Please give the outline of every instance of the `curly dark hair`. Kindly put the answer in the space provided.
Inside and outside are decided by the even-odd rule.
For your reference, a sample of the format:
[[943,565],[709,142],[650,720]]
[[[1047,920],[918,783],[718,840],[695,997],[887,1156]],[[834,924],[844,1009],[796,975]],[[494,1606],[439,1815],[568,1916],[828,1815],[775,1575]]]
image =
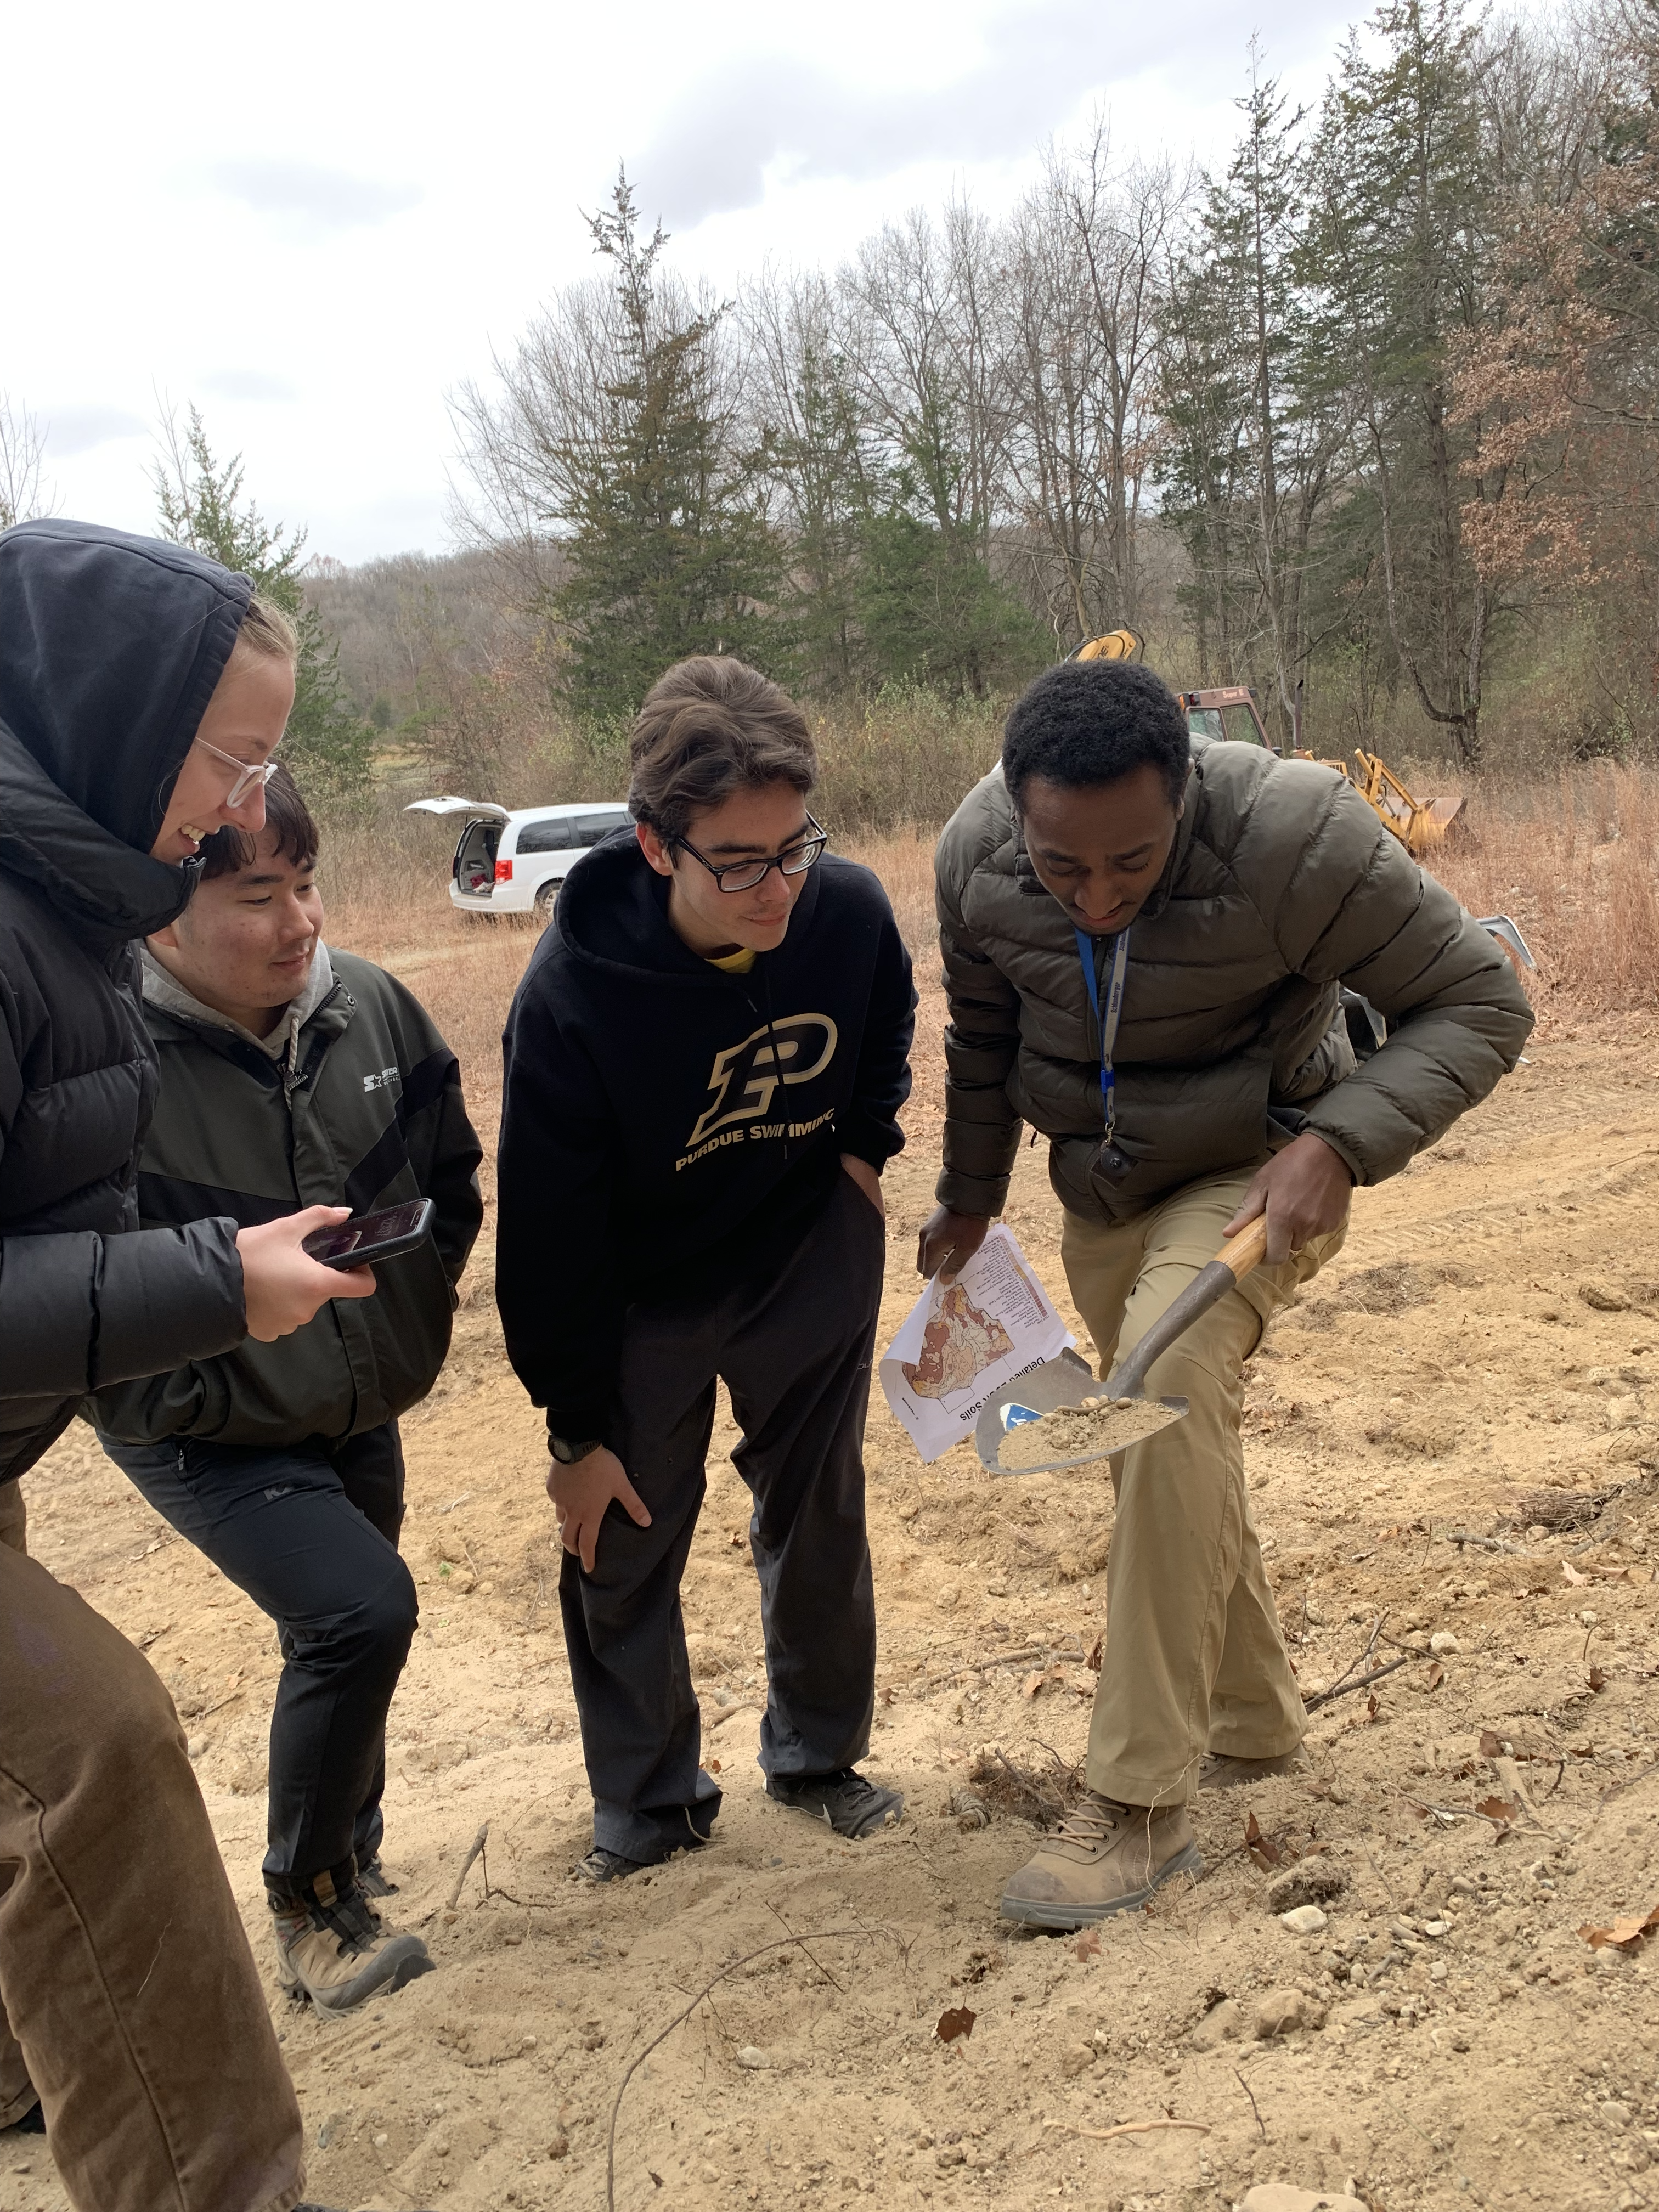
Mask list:
[[1093,787],[1115,781],[1145,764],[1156,768],[1164,778],[1172,807],[1181,801],[1191,765],[1191,739],[1184,709],[1159,677],[1137,663],[1097,661],[1060,663],[1035,678],[1012,708],[1005,726],[1002,761],[1006,781],[1017,806],[1026,781],[1036,776],[1067,788]]

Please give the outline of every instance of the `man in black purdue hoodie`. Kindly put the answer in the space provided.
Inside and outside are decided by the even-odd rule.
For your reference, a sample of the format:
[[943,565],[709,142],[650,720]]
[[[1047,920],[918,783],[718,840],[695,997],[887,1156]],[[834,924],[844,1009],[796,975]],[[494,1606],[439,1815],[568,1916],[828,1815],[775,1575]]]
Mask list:
[[514,1367],[549,1419],[552,1495],[566,1551],[560,1596],[595,1807],[594,1847],[580,1870],[604,1881],[708,1839],[721,1793],[703,1768],[678,1592],[704,1491],[717,1378],[726,1380],[743,1437],[733,1460],[754,1496],[750,1544],[760,1582],[769,1682],[759,1754],[770,1796],[858,1838],[896,1817],[903,1800],[853,1771],[868,1748],[875,1656],[874,1601],[864,1516],[861,1443],[884,1254],[880,1169],[899,1150],[915,1004],[908,957],[881,886],[866,869],[821,856],[824,836],[806,810],[817,764],[805,717],[775,685],[736,660],[701,658],[672,669],[648,696],[632,738],[634,835],[613,835],[573,872],[509,1015],[499,1176],[498,1303]]

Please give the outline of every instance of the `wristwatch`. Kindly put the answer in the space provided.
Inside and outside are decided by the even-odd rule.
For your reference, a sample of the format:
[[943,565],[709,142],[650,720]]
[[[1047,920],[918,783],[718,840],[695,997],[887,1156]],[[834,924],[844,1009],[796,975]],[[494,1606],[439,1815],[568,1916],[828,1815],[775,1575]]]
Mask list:
[[574,1442],[550,1434],[549,1442],[552,1457],[558,1463],[567,1465],[576,1463],[603,1446],[603,1438]]

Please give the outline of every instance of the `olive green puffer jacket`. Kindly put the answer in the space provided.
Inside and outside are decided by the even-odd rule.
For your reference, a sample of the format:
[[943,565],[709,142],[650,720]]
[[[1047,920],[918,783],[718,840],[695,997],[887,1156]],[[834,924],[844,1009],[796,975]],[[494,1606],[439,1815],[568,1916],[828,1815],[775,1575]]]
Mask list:
[[[1103,1173],[1099,1039],[1071,921],[1031,871],[1000,768],[974,787],[945,829],[936,853],[937,896],[950,1017],[941,1202],[970,1216],[1001,1212],[1023,1122],[1050,1138],[1050,1181],[1066,1206],[1090,1218],[1126,1219],[1184,1182],[1259,1162],[1306,1128],[1328,1141],[1362,1184],[1395,1174],[1511,1070],[1533,1025],[1530,1006],[1502,951],[1382,825],[1370,808],[1334,771],[1237,744],[1196,740],[1184,811],[1161,884],[1133,921],[1115,1060],[1116,1145],[1126,1171]],[[1396,1025],[1376,1056],[1357,1066],[1339,1007],[1341,983],[1361,994]]]

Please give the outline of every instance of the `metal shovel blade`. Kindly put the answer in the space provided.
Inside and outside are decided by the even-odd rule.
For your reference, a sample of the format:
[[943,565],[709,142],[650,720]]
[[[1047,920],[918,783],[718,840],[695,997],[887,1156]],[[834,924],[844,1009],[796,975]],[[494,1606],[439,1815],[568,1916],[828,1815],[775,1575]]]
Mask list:
[[[1114,1443],[1109,1453],[1092,1453],[1018,1468],[1003,1468],[999,1456],[1006,1433],[1002,1422],[1002,1409],[1012,1402],[1042,1415],[1102,1394],[1103,1387],[1086,1362],[1068,1350],[1000,1388],[981,1409],[974,1433],[981,1463],[993,1472],[1006,1474],[1030,1474],[1088,1464],[1127,1449],[1140,1438],[1135,1436]],[[1145,1400],[1149,1413],[1158,1408],[1181,1417],[1189,1412],[1189,1401],[1182,1396]],[[1145,1434],[1153,1433],[1169,1423],[1150,1419]]]

